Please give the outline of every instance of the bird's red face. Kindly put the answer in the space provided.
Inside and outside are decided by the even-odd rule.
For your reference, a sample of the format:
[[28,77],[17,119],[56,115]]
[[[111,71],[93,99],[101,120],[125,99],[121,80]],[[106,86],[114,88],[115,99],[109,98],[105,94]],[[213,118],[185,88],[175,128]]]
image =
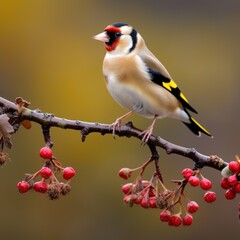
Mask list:
[[94,35],[94,39],[101,41],[105,43],[105,47],[108,52],[115,50],[118,45],[120,41],[120,37],[122,36],[121,29],[120,27],[112,26],[114,25],[110,25],[105,28],[104,32],[101,33],[95,36]]

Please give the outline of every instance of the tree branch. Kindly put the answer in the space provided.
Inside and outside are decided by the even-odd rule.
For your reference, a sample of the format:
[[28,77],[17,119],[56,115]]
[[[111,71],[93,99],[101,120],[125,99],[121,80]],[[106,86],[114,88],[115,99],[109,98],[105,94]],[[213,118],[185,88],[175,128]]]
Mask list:
[[[49,131],[51,127],[56,127],[66,129],[70,129],[77,130],[81,131],[82,137],[82,141],[86,141],[85,140],[88,134],[93,133],[99,133],[103,135],[108,134],[112,134],[112,130],[109,124],[96,123],[90,122],[86,122],[78,120],[70,120],[62,118],[57,117],[52,114],[44,113],[39,110],[32,110],[28,108],[22,107],[20,112],[18,105],[12,102],[0,97],[0,114],[7,114],[10,119],[10,121],[15,127],[15,131],[17,131],[20,122],[26,120],[40,124],[42,127],[46,144],[51,146],[52,144],[50,137]],[[219,157],[215,155],[208,156],[201,153],[197,151],[193,148],[188,148],[174,144],[165,140],[161,137],[152,135],[147,143],[149,147],[152,154],[152,159],[155,160],[157,167],[158,158],[158,154],[155,147],[159,147],[166,150],[167,154],[177,154],[188,158],[194,161],[197,168],[210,167],[220,171],[225,167],[226,167],[228,163],[224,161]],[[143,131],[133,126],[134,125],[130,122],[125,125],[120,127],[120,129],[116,131],[116,135],[123,137],[133,137],[137,138],[141,140],[140,133]]]

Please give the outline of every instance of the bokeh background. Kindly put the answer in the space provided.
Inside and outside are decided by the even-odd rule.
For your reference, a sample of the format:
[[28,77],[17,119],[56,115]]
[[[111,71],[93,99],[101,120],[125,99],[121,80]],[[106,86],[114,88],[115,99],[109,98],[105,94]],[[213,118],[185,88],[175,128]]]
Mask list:
[[[101,68],[105,50],[101,43],[92,40],[92,36],[102,31],[106,25],[118,21],[130,23],[141,33],[149,47],[164,64],[187,97],[199,112],[198,120],[214,135],[214,140],[206,137],[197,138],[182,124],[174,120],[162,120],[157,123],[154,132],[166,139],[180,145],[193,147],[206,154],[216,154],[228,161],[234,160],[235,154],[240,153],[239,101],[240,55],[239,47],[240,39],[240,2],[232,0],[173,1],[151,0],[143,1],[130,0],[112,1],[108,0],[28,1],[0,1],[0,96],[13,101],[18,95],[31,102],[31,108],[53,113],[60,117],[105,123],[110,123],[127,111],[117,105],[106,90],[103,80]],[[142,147],[136,139],[119,138],[115,140],[110,136],[90,135],[85,143],[80,142],[80,132],[68,130],[52,129],[52,139],[54,143],[54,153],[64,166],[73,166],[78,173],[73,181],[71,194],[56,201],[50,201],[44,195],[33,193],[19,194],[16,188],[16,183],[21,180],[26,172],[33,173],[41,167],[42,163],[38,155],[39,150],[44,144],[40,126],[34,123],[31,130],[20,129],[13,137],[14,146],[10,152],[11,160],[4,168],[0,169],[0,187],[1,191],[0,206],[0,239],[83,239],[87,240],[102,239],[110,240],[131,239],[196,239],[239,239],[239,224],[237,216],[237,206],[239,199],[228,201],[224,199],[224,191],[219,188],[220,174],[212,169],[203,169],[203,175],[212,180],[219,200],[211,205],[205,203],[202,197],[204,192],[199,189],[188,189],[188,197],[199,202],[200,210],[194,217],[194,223],[191,227],[171,228],[160,222],[158,210],[145,210],[138,207],[127,208],[122,201],[121,185],[126,183],[116,175],[120,167],[135,167],[146,161],[149,156],[148,147]],[[192,161],[178,156],[168,156],[161,149],[161,167],[168,186],[173,187],[169,181],[180,177],[181,168],[192,167]],[[144,129],[149,125],[150,121],[134,115],[131,119],[137,127]],[[147,171],[146,178],[150,177],[151,171]]]

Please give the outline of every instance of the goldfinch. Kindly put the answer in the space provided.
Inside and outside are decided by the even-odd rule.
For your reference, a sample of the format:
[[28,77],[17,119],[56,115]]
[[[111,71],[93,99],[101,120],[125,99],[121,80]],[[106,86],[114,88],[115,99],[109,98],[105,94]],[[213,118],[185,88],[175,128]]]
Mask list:
[[133,113],[153,120],[151,124],[146,130],[142,132],[142,140],[145,144],[151,135],[153,130],[154,125],[157,119],[168,117],[180,120],[195,134],[200,136],[201,132],[211,137],[212,135],[203,127],[190,115],[189,110],[195,113],[198,113],[189,103],[187,99],[177,86],[164,66],[151,52],[147,47],[142,37],[131,25],[123,23],[115,23],[107,26],[103,32],[93,38],[105,43],[106,53],[103,63],[103,74],[107,88],[113,98],[123,107],[130,111],[116,120],[111,126],[114,135],[116,131],[120,128],[122,120],[128,117]]

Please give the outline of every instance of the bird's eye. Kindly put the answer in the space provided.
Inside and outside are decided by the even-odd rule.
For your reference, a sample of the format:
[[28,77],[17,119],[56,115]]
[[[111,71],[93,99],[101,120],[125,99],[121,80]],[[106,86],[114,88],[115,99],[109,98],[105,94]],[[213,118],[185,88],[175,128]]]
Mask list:
[[116,32],[115,35],[116,38],[119,38],[122,34],[120,32]]

